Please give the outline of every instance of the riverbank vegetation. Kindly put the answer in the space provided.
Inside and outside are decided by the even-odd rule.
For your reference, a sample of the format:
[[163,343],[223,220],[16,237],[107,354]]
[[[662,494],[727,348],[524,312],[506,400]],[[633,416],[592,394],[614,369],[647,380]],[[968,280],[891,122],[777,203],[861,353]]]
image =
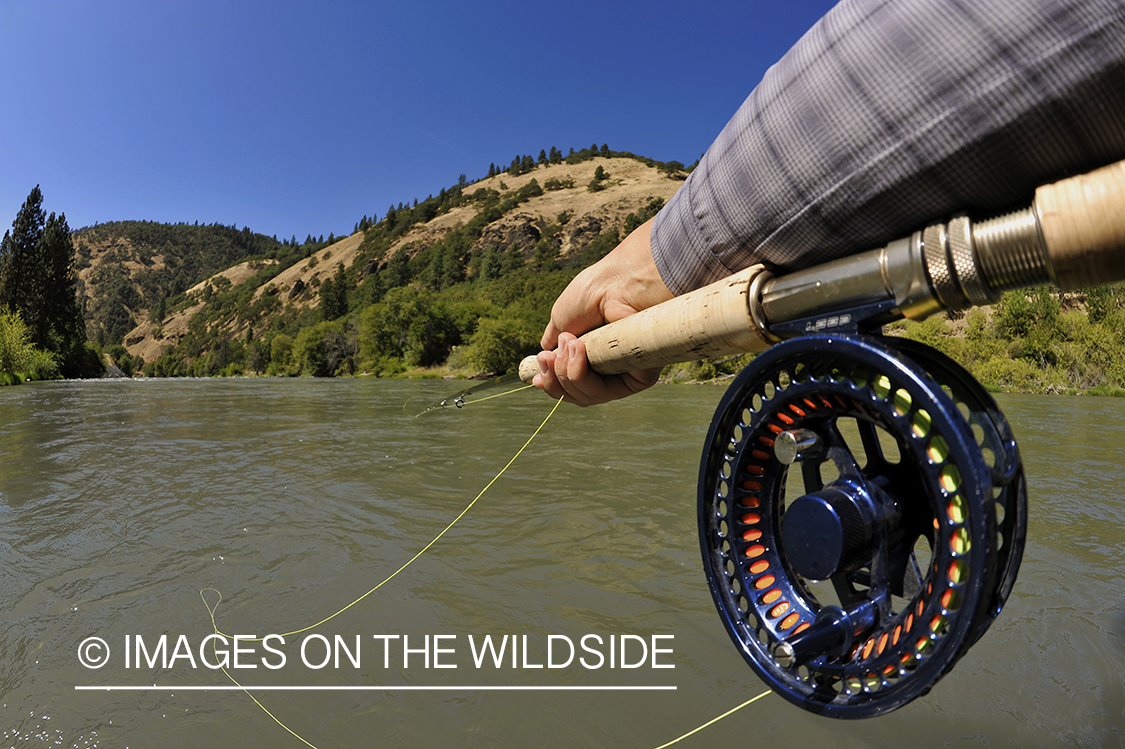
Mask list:
[[1125,396],[1125,284],[1095,287],[1082,293],[1064,294],[1045,285],[1028,290],[1006,292],[995,306],[970,310],[962,316],[936,315],[920,323],[900,322],[888,327],[888,333],[908,337],[936,348],[965,366],[987,389],[1006,392],[1088,394]]
[[58,376],[58,366],[55,356],[50,352],[37,347],[31,342],[31,331],[17,312],[0,308],[0,385],[13,385],[29,380],[50,379]]

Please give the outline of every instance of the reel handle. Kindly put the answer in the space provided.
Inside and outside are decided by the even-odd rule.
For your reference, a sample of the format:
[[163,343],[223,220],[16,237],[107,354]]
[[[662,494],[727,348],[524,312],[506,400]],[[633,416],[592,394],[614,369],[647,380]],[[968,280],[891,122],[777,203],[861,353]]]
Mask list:
[[[754,318],[750,299],[756,299],[760,285],[771,276],[760,263],[728,277],[586,333],[579,338],[585,345],[591,367],[600,374],[609,375],[709,357],[763,351],[775,342],[767,337],[765,323]],[[521,380],[528,385],[539,370],[535,355],[521,361],[519,372]]]

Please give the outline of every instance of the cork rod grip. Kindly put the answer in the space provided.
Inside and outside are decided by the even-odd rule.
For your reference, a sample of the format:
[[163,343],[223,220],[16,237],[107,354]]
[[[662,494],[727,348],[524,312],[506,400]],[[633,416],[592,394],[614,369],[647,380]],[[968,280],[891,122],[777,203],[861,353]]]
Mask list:
[[[748,298],[753,280],[766,271],[762,265],[755,265],[729,277],[581,335],[591,367],[599,374],[610,375],[710,357],[765,350],[772,344],[752,318]],[[539,371],[535,356],[529,356],[520,363],[520,379],[528,384]]]
[[1047,252],[1059,286],[1065,291],[1125,280],[1125,160],[1089,173],[1041,187],[1036,191],[1035,204]]

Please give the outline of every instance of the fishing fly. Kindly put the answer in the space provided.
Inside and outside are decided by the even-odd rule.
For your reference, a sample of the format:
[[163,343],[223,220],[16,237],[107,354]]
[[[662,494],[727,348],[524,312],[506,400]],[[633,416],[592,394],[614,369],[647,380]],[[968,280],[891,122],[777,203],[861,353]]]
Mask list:
[[[518,374],[510,374],[485,380],[455,393],[427,406],[412,415],[417,418],[434,411],[446,408],[450,406],[460,409],[470,404],[477,403],[508,395],[528,389],[533,386],[522,382]],[[403,406],[404,410],[411,413],[410,405],[418,398],[410,398]],[[484,396],[479,395],[483,392],[489,392],[499,388],[504,388],[499,392]]]

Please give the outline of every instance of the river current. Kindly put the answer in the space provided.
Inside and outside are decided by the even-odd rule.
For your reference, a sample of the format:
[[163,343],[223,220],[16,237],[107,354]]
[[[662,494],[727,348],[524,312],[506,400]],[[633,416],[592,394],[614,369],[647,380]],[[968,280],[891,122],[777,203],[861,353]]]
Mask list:
[[[226,656],[238,683],[261,687],[329,687],[251,692],[279,720],[317,747],[657,747],[764,690],[722,629],[703,576],[697,541],[695,486],[704,437],[722,387],[664,385],[627,400],[585,410],[564,405],[514,464],[451,530],[392,581],[313,631],[257,643],[232,637],[290,633],[319,621],[353,601],[408,561],[456,517],[529,437],[554,403],[535,390],[414,419],[412,414],[456,389],[443,381],[261,379],[110,381],[36,383],[0,389],[0,746],[130,747],[303,746],[244,692],[187,689],[234,684],[209,664]],[[928,695],[887,716],[857,722],[821,719],[771,695],[685,741],[679,746],[1121,746],[1125,734],[1125,399],[998,395],[1021,447],[1029,485],[1030,521],[1023,566],[1007,607],[987,634]],[[230,640],[203,642],[213,631],[208,610],[222,595],[215,621]]]

